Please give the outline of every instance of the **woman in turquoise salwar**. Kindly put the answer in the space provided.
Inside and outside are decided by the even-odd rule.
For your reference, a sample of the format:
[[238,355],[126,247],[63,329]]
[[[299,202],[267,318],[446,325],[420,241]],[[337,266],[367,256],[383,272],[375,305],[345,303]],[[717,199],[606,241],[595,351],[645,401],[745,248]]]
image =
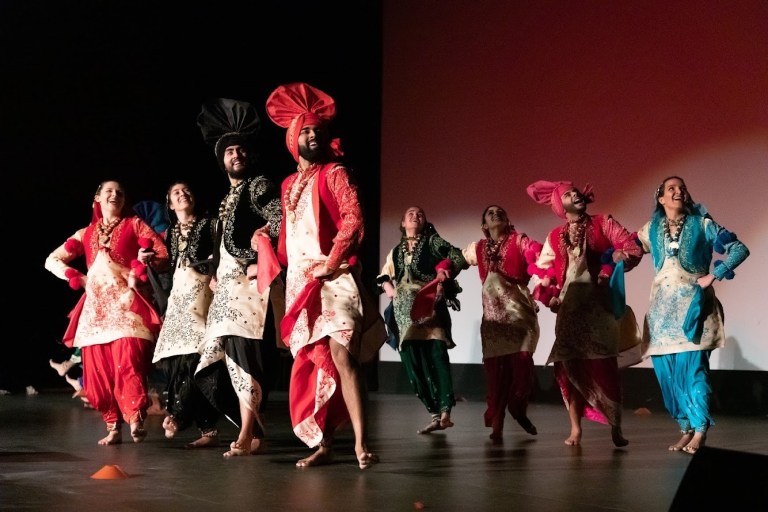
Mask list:
[[[734,278],[734,269],[748,257],[749,250],[734,234],[715,222],[702,205],[693,203],[683,179],[673,175],[665,179],[656,191],[656,207],[651,219],[637,234],[645,253],[651,253],[655,274],[651,290],[649,309],[645,319],[643,338],[644,357],[651,357],[666,409],[679,425],[682,437],[668,449],[693,454],[705,444],[707,431],[714,423],[710,409],[712,391],[709,362],[711,352],[725,344],[723,307],[715,295],[713,282]],[[723,254],[726,258],[712,263],[713,253]]]

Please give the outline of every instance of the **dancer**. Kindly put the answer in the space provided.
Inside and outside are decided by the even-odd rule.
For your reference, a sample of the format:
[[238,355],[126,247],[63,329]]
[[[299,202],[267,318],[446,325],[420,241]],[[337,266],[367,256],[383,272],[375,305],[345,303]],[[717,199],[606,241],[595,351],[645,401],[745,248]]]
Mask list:
[[[142,442],[146,435],[144,421],[149,403],[147,384],[155,340],[162,322],[151,302],[151,291],[145,281],[148,264],[157,272],[166,271],[168,256],[163,240],[153,229],[127,208],[124,188],[118,181],[106,180],[99,185],[93,198],[93,220],[88,226],[79,230],[49,255],[44,267],[75,289],[84,288],[85,292],[70,315],[70,323],[63,340],[68,347],[81,347],[86,396],[90,404],[101,413],[107,427],[107,436],[99,440],[100,445],[110,445],[122,442],[121,426],[124,421],[130,423],[130,433],[134,442]],[[80,256],[85,256],[87,270],[85,275],[68,264]]]
[[318,447],[313,454],[296,462],[299,468],[329,464],[334,460],[333,440],[339,427],[351,421],[355,437],[355,452],[359,468],[364,470],[379,460],[369,446],[367,431],[367,392],[361,364],[373,358],[386,339],[383,321],[374,302],[360,282],[361,265],[356,255],[364,235],[364,219],[356,188],[350,177],[350,170],[337,159],[342,155],[338,139],[331,140],[327,125],[335,117],[336,103],[327,94],[305,83],[280,85],[267,99],[266,109],[273,122],[287,129],[286,144],[298,167],[282,183],[283,228],[280,233],[278,256],[287,269],[285,317],[281,324],[282,338],[294,356],[290,382],[289,404],[294,432],[308,447]]
[[[694,454],[705,444],[707,430],[715,424],[711,412],[712,389],[709,362],[712,351],[724,346],[725,340],[723,307],[715,295],[713,282],[733,278],[735,269],[749,256],[749,250],[733,233],[716,223],[701,204],[694,203],[682,178],[674,176],[664,179],[656,190],[655,207],[651,220],[637,233],[644,252],[651,254],[655,273],[651,288],[649,309],[645,319],[643,337],[644,357],[650,357],[660,386],[665,406],[672,418],[679,424],[682,437],[668,449]],[[726,255],[725,260],[716,260],[711,270],[713,252]]]
[[[251,238],[257,230],[264,235],[268,245],[275,243],[281,222],[281,209],[278,189],[270,179],[256,172],[256,138],[261,122],[253,105],[243,101],[220,98],[204,103],[197,120],[205,141],[212,145],[220,168],[224,171],[230,186],[220,205],[213,259],[215,274],[211,280],[214,296],[209,308],[201,359],[195,374],[200,387],[215,407],[239,427],[238,438],[231,443],[225,457],[249,455],[263,452],[265,434],[261,414],[271,385],[269,377],[278,363],[270,286],[277,273],[265,273],[271,266],[251,246]],[[232,411],[226,395],[219,394],[219,373],[223,365],[228,369],[232,387],[237,391],[239,406]]]
[[555,341],[546,364],[554,363],[554,372],[569,416],[571,431],[564,444],[575,446],[580,444],[582,435],[581,417],[610,425],[612,441],[617,448],[625,446],[630,442],[621,434],[622,398],[618,359],[620,352],[640,345],[640,333],[632,310],[623,303],[620,312],[613,305],[611,293],[620,287],[609,288],[611,277],[623,279],[623,273],[637,265],[642,258],[642,251],[633,235],[608,214],[587,215],[587,205],[595,199],[590,185],[581,191],[570,181],[542,181],[529,185],[526,192],[539,204],[549,204],[557,216],[565,220],[565,224],[555,228],[548,234],[534,269],[534,297],[556,313]]
[[448,350],[455,347],[451,331],[452,324],[448,308],[458,310],[459,306],[456,296],[461,290],[454,278],[467,264],[460,250],[443,239],[427,219],[424,210],[416,205],[406,209],[400,224],[401,240],[388,254],[377,281],[382,291],[390,298],[394,321],[389,321],[390,337],[396,338],[396,346],[413,391],[422,402],[431,416],[430,422],[416,433],[425,434],[452,427],[451,410],[456,405]]
[[477,266],[482,286],[483,315],[480,327],[483,362],[487,386],[487,408],[484,414],[484,424],[492,429],[490,440],[501,442],[506,409],[528,434],[536,435],[538,431],[526,414],[535,383],[533,355],[536,349],[540,333],[537,315],[539,308],[527,287],[531,277],[527,269],[533,265],[541,252],[542,244],[517,231],[510,222],[505,209],[497,205],[489,205],[483,212],[481,219],[481,229],[485,237],[469,244],[462,252],[468,264]]
[[[195,371],[200,361],[199,350],[203,342],[206,328],[206,321],[213,293],[209,286],[211,279],[212,267],[208,262],[195,266],[189,264],[207,260],[213,253],[216,219],[196,213],[196,197],[187,181],[175,181],[170,185],[166,197],[167,207],[174,217],[174,221],[167,233],[166,240],[172,268],[172,282],[163,324],[155,348],[153,362],[165,373],[167,394],[166,415],[162,424],[166,438],[171,438],[194,422],[200,432],[200,438],[185,445],[190,448],[218,445],[218,430],[216,425],[220,414],[200,390],[194,378]],[[222,390],[234,391],[225,379],[221,385]],[[227,377],[226,373],[220,372],[220,377]]]

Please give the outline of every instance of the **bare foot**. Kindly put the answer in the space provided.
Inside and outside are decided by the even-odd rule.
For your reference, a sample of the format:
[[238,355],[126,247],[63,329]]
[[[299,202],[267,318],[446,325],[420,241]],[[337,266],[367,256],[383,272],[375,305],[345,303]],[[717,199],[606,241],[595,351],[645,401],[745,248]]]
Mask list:
[[453,427],[454,423],[452,422],[450,417],[450,413],[444,412],[441,417],[440,420],[440,425],[443,429]]
[[139,443],[144,441],[147,435],[147,432],[141,419],[130,424],[130,432],[134,443]]
[[581,435],[582,435],[580,430],[576,431],[572,431],[570,436],[564,441],[565,444],[571,446],[578,446],[580,445]]
[[622,436],[621,427],[615,426],[611,428],[611,435],[613,443],[617,447],[623,447],[628,445],[629,441]]
[[440,418],[434,418],[427,426],[421,429],[417,430],[417,434],[428,434],[434,431],[446,429],[442,425]]
[[185,447],[190,449],[197,448],[211,447],[219,445],[219,439],[217,431],[212,431],[210,432],[204,432],[199,439],[186,444]]
[[171,439],[175,436],[178,430],[178,426],[173,417],[169,415],[165,417],[163,421],[162,426],[165,432],[165,438]]
[[226,458],[245,456],[249,455],[249,452],[236,442],[232,442],[228,451],[223,453],[223,456]]
[[685,432],[682,436],[680,440],[675,444],[668,447],[669,451],[681,451],[684,447],[690,443],[693,437],[693,433]]
[[364,451],[356,455],[359,464],[359,468],[363,470],[368,468],[374,464],[379,462],[378,456],[372,452]]
[[527,416],[524,416],[515,420],[518,422],[518,423],[528,434],[533,435],[537,435],[537,430],[530,420]]
[[121,432],[117,426],[112,428],[108,428],[108,432],[107,436],[99,440],[98,443],[100,445],[113,445],[122,443],[122,436]]
[[696,432],[693,436],[690,442],[685,446],[681,449],[685,452],[692,455],[696,453],[699,449],[705,445],[706,433],[702,432]]
[[[72,378],[68,376],[70,375],[65,375],[65,380],[72,386],[75,391],[76,394],[81,391],[82,391],[82,387],[78,379]],[[75,395],[73,395],[74,399]]]
[[241,457],[245,455],[249,455],[252,453],[251,450],[254,439],[252,436],[241,435],[229,445],[229,451],[223,453],[225,457]]
[[75,364],[69,360],[60,363],[54,362],[51,358],[48,363],[51,367],[57,371],[58,375],[63,377]]
[[326,446],[320,446],[311,456],[297,461],[296,466],[300,468],[330,464],[334,460],[333,448]]
[[501,444],[503,440],[503,436],[501,431],[499,431],[493,430],[489,437],[493,442],[495,444]]

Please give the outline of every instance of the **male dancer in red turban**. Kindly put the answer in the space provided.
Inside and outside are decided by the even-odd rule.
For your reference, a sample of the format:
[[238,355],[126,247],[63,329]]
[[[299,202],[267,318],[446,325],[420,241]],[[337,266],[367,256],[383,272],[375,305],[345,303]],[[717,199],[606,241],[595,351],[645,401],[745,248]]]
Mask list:
[[298,164],[297,170],[282,182],[283,223],[278,244],[278,259],[287,269],[285,316],[281,324],[282,339],[289,347],[294,357],[290,384],[289,403],[294,433],[310,447],[319,447],[314,454],[297,462],[298,468],[326,464],[333,460],[332,437],[338,427],[351,421],[355,436],[355,450],[359,468],[365,469],[379,460],[367,445],[365,384],[360,364],[375,355],[386,339],[384,324],[376,306],[360,283],[360,266],[356,255],[363,237],[364,220],[355,185],[351,182],[348,168],[337,160],[342,154],[338,139],[330,140],[326,126],[335,116],[335,102],[329,95],[307,84],[293,83],[278,87],[268,98],[266,107],[269,117],[278,125],[287,129],[286,142],[288,149]]

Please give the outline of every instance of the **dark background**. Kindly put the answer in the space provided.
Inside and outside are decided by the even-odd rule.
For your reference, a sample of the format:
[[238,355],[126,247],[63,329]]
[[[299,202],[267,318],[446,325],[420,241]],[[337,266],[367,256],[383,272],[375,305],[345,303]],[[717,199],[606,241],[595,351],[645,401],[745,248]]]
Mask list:
[[262,170],[278,183],[296,167],[284,144],[285,130],[271,123],[263,107],[269,94],[281,83],[304,81],[330,94],[337,102],[337,115],[330,132],[342,140],[346,161],[355,170],[367,219],[363,259],[366,277],[371,283],[378,270],[381,61],[380,2],[284,2],[280,1],[216,2],[199,8],[180,2],[175,8],[162,2],[28,1],[0,2],[0,68],[2,72],[0,119],[4,152],[6,240],[15,242],[5,257],[7,273],[11,278],[5,300],[11,304],[1,362],[0,389],[64,384],[48,365],[48,359],[68,356],[60,340],[68,321],[66,316],[80,296],[42,266],[49,253],[90,220],[93,193],[101,180],[118,179],[124,183],[130,200],[163,200],[168,186],[177,177],[192,181],[200,203],[214,212],[229,185],[195,122],[202,102],[211,97],[227,97],[253,102],[262,118],[260,159]]

